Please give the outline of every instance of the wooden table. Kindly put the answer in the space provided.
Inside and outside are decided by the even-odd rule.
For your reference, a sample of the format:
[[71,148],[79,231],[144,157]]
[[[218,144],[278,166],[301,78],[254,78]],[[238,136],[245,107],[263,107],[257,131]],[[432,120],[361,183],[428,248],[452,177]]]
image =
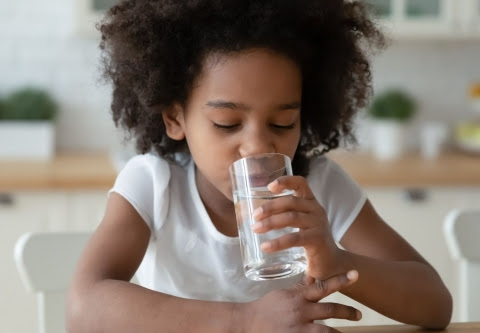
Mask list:
[[453,323],[448,326],[447,329],[440,331],[423,330],[415,326],[403,325],[372,326],[346,327],[341,327],[337,329],[344,333],[399,333],[438,332],[461,333],[480,333],[480,322],[474,322],[470,323]]

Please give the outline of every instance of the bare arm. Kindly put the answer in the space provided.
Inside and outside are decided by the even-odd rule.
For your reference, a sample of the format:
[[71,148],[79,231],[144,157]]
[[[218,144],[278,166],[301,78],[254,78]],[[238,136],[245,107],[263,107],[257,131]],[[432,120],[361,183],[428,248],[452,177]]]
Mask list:
[[336,274],[354,269],[359,272],[359,282],[341,291],[346,295],[391,318],[402,322],[429,328],[442,328],[448,325],[451,317],[452,307],[451,295],[434,269],[398,234],[385,223],[377,214],[369,201],[365,203],[355,220],[343,237],[340,242],[346,251],[339,248],[333,239],[325,210],[317,201],[305,178],[298,176],[285,176],[268,185],[271,191],[279,192],[286,188],[295,190],[295,196],[287,196],[267,202],[254,212],[257,222],[254,226],[255,233],[263,233],[288,226],[300,228],[298,232],[290,234],[262,243],[263,251],[273,252],[294,246],[301,246],[305,248],[308,263],[307,274],[314,278],[322,280]]
[[314,324],[315,320],[334,318],[341,319],[358,320],[360,317],[356,309],[341,304],[318,303],[322,298],[351,285],[356,281],[358,274],[354,272],[337,274],[319,284],[298,285],[290,289],[276,290],[254,301],[246,303],[212,302],[185,299],[164,294],[147,289],[129,282],[143,259],[150,237],[150,230],[134,208],[120,195],[113,193],[109,198],[105,218],[88,243],[81,257],[69,291],[67,309],[67,331],[73,333],[170,332],[244,332],[261,332],[290,333],[294,327],[296,331],[321,332],[339,332],[320,324]]
[[375,211],[371,204],[367,201],[357,218],[341,240],[341,245],[348,251],[342,251],[342,269],[357,269],[360,277],[357,283],[342,291],[346,295],[393,319],[403,322],[430,328],[443,328],[450,322],[452,310],[452,301],[451,296],[438,274],[403,238],[387,225]]
[[112,193],[108,202],[105,217],[101,224],[88,243],[82,255],[69,291],[67,310],[67,328],[70,333],[89,332],[113,332],[117,333],[128,332],[170,332],[229,332],[236,327],[234,313],[235,303],[209,302],[182,299],[150,290],[129,282],[143,259],[150,238],[150,230],[134,208],[120,195]]

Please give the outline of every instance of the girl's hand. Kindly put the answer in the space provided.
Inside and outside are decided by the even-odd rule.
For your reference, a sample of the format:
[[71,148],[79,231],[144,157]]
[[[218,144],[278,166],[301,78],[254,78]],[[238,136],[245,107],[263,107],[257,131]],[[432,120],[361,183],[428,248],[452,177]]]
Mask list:
[[298,176],[284,176],[269,184],[268,189],[274,193],[279,193],[286,189],[294,190],[296,195],[281,197],[267,202],[253,212],[253,216],[257,222],[252,226],[255,233],[265,233],[269,231],[289,227],[299,228],[299,231],[262,243],[261,247],[264,252],[274,252],[292,247],[304,246],[306,252],[307,262],[307,275],[317,279],[324,279],[344,270],[341,266],[341,253],[332,236],[326,213],[313,194],[304,177]]
[[352,284],[357,280],[359,274],[355,271],[351,271],[346,274],[340,274],[322,281],[305,285],[301,284],[290,289],[284,290],[276,290],[255,301],[240,306],[243,310],[240,315],[241,325],[245,327],[245,332],[254,333],[260,332],[264,333],[303,332],[307,332],[311,333],[318,332],[338,332],[337,330],[323,325],[314,323],[315,320],[323,320],[332,318],[352,320],[356,321],[361,319],[361,312],[352,307],[335,303],[317,303],[328,295]]

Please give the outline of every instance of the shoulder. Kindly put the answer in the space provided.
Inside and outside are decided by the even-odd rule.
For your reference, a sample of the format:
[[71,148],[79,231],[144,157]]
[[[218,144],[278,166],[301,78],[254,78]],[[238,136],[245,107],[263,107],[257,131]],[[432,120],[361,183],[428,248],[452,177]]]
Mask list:
[[126,179],[141,181],[142,179],[146,179],[155,183],[155,185],[168,182],[171,176],[185,173],[189,163],[189,157],[181,155],[176,156],[175,160],[170,160],[157,155],[153,153],[146,153],[148,154],[137,155],[131,158],[120,171],[117,180]]
[[177,170],[183,169],[178,162],[171,161],[152,153],[142,154],[131,158],[120,171],[113,187],[109,192],[115,192],[119,194],[133,206],[151,228],[156,224],[159,216],[165,213],[169,198],[169,188],[172,176],[172,172],[178,174]]
[[157,155],[153,153],[146,153],[148,154],[137,155],[131,158],[120,171],[117,177],[114,187],[134,187],[144,189],[152,188],[156,190],[164,190],[169,184],[172,178],[185,178],[190,164],[190,156],[182,155],[175,156],[175,160],[170,160]]
[[150,172],[161,171],[165,170],[169,168],[169,161],[155,154],[151,153],[137,155],[129,159],[125,165],[120,171],[120,173],[126,173],[134,171],[141,171]]
[[362,192],[358,183],[338,164],[327,156],[322,155],[317,157],[315,157],[310,160],[310,170],[309,174],[306,178],[313,190],[322,191],[326,191],[330,194],[337,192],[341,193],[350,192],[353,190],[356,192]]
[[352,178],[335,162],[326,156],[322,156],[314,157],[310,162],[310,172],[307,179],[312,191],[319,202],[326,211],[331,225],[333,235],[336,241],[340,240],[345,232],[358,215],[366,200],[366,194],[356,182],[353,178]]
[[145,154],[141,155],[137,155],[131,158],[120,171],[118,175],[112,190],[121,194],[128,199],[143,202],[145,199],[153,197],[155,192],[164,191],[170,180],[170,162],[165,159],[154,154]]
[[309,173],[307,179],[310,181],[318,180],[320,178],[328,178],[333,176],[340,177],[349,177],[338,164],[326,156],[321,154],[320,156],[316,156],[311,158],[309,162]]

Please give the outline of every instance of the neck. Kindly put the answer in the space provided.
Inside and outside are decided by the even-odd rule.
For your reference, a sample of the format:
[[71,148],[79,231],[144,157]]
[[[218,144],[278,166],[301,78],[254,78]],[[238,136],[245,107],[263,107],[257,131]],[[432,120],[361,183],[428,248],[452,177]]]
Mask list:
[[223,234],[230,237],[234,237],[238,236],[238,231],[236,222],[235,211],[233,202],[216,188],[206,179],[203,176],[196,167],[195,172],[195,179],[198,192],[201,199],[212,222],[218,231]]

